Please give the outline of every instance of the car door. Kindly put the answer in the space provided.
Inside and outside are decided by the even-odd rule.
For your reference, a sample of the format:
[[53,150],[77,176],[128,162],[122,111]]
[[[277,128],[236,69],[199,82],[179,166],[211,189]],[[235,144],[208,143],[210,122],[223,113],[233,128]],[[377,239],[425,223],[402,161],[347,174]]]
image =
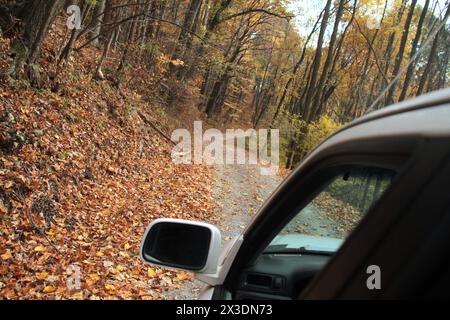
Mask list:
[[[390,154],[385,151],[382,155],[358,153],[355,149],[348,155],[341,155],[317,162],[315,166],[307,169],[304,174],[299,173],[290,178],[265,206],[258,217],[243,235],[244,241],[223,285],[232,293],[233,299],[294,299],[317,273],[325,266],[353,228],[389,191],[406,161],[406,154]],[[340,222],[339,216],[344,220],[351,220],[348,224]],[[327,206],[333,206],[333,210],[327,210]]]
[[[359,135],[359,139],[351,139],[351,133],[344,139],[335,138],[336,142],[330,141],[310,156],[283,185],[266,204],[258,217],[246,231],[242,245],[224,283],[224,288],[229,291],[234,298],[258,299],[263,298],[264,290],[252,290],[242,293],[246,279],[242,277],[258,263],[269,244],[293,219],[304,208],[328,185],[330,178],[348,169],[357,166],[369,168],[379,168],[395,172],[394,178],[379,200],[373,202],[358,225],[335,254],[329,259],[307,284],[301,284],[305,289],[298,292],[302,298],[319,299],[328,299],[339,298],[345,288],[353,281],[353,289],[341,297],[348,298],[373,298],[381,293],[376,290],[369,290],[367,286],[367,268],[373,265],[380,267],[385,274],[383,284],[387,285],[387,279],[394,279],[395,266],[389,267],[380,260],[374,261],[368,260],[369,253],[381,243],[396,250],[385,251],[384,261],[399,261],[391,258],[401,252],[403,256],[408,254],[407,245],[403,242],[386,242],[385,237],[425,188],[430,178],[435,176],[447,159],[450,144],[447,137],[426,137],[426,134],[410,132],[404,134],[393,131],[390,137],[388,130],[385,134],[373,135],[368,133],[371,129],[367,129],[367,139],[360,133],[365,131],[363,123],[356,131]],[[271,273],[276,278],[283,273],[283,263],[273,267]],[[393,121],[398,123],[407,122],[409,114],[398,114]],[[408,241],[417,241],[413,232]],[[274,298],[277,294],[272,294],[269,298]],[[439,199],[447,199],[441,195]]]

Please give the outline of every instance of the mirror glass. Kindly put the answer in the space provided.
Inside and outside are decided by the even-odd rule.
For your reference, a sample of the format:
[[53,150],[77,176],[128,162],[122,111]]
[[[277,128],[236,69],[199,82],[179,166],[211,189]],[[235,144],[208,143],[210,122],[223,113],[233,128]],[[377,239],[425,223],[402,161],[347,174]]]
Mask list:
[[152,226],[147,235],[144,245],[143,251],[144,255],[144,259],[148,262],[166,266],[196,271],[202,270],[206,266],[211,239],[211,230],[202,226],[179,223],[161,222]]

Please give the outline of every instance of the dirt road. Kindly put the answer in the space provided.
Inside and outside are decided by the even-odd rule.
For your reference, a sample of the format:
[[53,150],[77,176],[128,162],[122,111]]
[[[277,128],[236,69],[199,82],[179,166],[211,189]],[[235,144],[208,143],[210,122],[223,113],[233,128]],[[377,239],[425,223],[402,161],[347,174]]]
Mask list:
[[[263,203],[283,180],[278,176],[266,176],[261,174],[259,166],[255,165],[221,165],[215,167],[215,182],[213,188],[214,198],[217,204],[217,212],[214,213],[220,218],[221,224],[218,226],[222,233],[223,245],[234,237],[239,235],[258,211]],[[168,299],[185,300],[196,299],[203,285],[200,281],[195,280],[185,282],[181,288],[166,293],[165,296]]]

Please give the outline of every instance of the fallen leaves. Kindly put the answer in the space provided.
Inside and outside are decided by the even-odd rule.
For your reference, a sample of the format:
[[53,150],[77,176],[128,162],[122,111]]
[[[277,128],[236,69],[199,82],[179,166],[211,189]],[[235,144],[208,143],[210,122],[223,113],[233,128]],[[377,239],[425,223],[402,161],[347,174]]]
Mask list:
[[42,272],[38,273],[36,277],[38,278],[36,279],[43,280],[47,279],[47,278],[49,274],[48,273],[44,271],[45,272]]
[[12,255],[10,250],[8,250],[3,254],[1,256],[2,260],[4,261],[8,260],[12,258]]
[[111,294],[116,294],[117,292],[117,290],[115,286],[111,284],[107,284],[103,287]]
[[45,247],[41,245],[39,245],[35,247],[34,250],[36,252],[43,252],[45,251]]
[[[30,87],[2,87],[1,94],[10,104],[0,104],[0,115],[7,112],[8,126],[20,133],[21,143],[7,154],[0,155],[0,299],[160,299],[164,291],[170,290],[191,279],[192,274],[148,267],[139,259],[139,245],[147,225],[156,218],[167,217],[216,222],[210,187],[212,176],[210,169],[199,166],[178,166],[172,163],[170,155],[171,147],[136,117],[130,113],[130,104],[113,87],[92,81],[88,71],[71,78],[70,62],[66,69],[67,78],[61,86],[64,96],[49,90],[35,90]],[[98,52],[86,50],[86,63],[96,60]],[[66,281],[78,279],[80,287],[69,288]],[[154,109],[152,105],[133,105],[146,111]],[[34,201],[43,204],[36,210],[32,210]],[[126,88],[122,89],[131,96],[136,94]],[[161,117],[147,113],[149,119]]]
[[147,275],[152,278],[156,276],[157,275],[156,271],[152,268],[148,268],[147,271]]
[[52,293],[56,291],[56,288],[50,285],[48,286],[47,286],[43,289],[43,293]]
[[177,275],[177,279],[181,281],[191,280],[192,279],[192,275],[186,272],[181,272]]
[[336,230],[344,235],[352,231],[361,218],[361,213],[351,205],[335,198],[331,196],[328,192],[322,192],[317,198],[313,200],[314,207],[316,207],[330,219],[336,222],[334,225]]

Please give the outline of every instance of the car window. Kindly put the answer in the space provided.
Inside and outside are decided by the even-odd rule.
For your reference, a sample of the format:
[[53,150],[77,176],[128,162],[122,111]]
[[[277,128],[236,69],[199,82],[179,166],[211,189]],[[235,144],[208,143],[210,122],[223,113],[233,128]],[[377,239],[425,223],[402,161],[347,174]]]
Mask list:
[[314,199],[301,209],[298,213],[282,230],[274,239],[264,252],[308,251],[335,252],[349,234],[373,205],[377,202],[390,185],[395,175],[391,170],[367,167],[360,167],[340,172],[322,189]]

